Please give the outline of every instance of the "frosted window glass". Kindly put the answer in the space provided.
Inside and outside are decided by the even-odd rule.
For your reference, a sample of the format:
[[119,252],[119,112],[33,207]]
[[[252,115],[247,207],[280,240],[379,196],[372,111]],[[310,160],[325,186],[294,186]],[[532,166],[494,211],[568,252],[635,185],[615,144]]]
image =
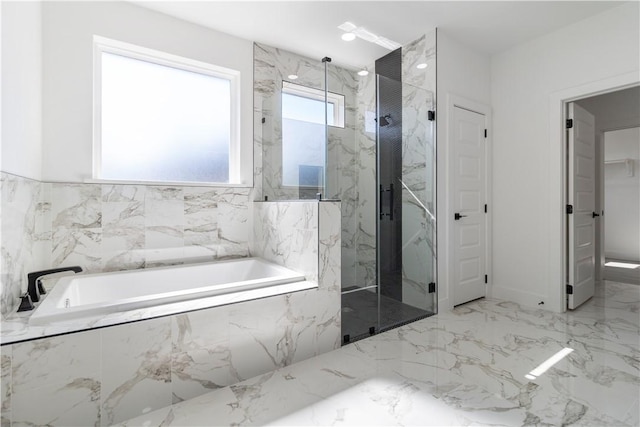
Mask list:
[[[323,186],[322,178],[325,165],[325,105],[324,101],[283,93],[282,98],[282,112],[283,116],[282,125],[283,186],[298,186],[319,187]],[[333,104],[328,104],[328,117],[333,118]],[[319,172],[309,174],[315,169]],[[299,181],[302,175],[304,182]]]
[[[286,118],[314,123],[324,124],[325,120],[325,102],[313,99],[286,93],[282,94],[283,100],[282,108],[283,110],[283,118]],[[329,125],[333,125],[334,117],[334,104],[327,102],[327,119]]]
[[101,74],[101,151],[101,178],[109,179],[153,181],[229,182],[229,160],[231,129],[231,84],[229,80],[109,53],[103,52]]

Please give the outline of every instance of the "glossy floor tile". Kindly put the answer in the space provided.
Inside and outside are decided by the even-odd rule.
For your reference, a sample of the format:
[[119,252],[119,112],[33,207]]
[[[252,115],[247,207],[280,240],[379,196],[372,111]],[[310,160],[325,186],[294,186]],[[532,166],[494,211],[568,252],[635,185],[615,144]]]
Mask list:
[[561,314],[521,307],[513,303],[494,300],[480,300],[346,346],[336,350],[128,421],[124,425],[364,425],[566,425],[633,426],[640,424],[640,286],[608,282],[597,289],[597,295],[576,311]]

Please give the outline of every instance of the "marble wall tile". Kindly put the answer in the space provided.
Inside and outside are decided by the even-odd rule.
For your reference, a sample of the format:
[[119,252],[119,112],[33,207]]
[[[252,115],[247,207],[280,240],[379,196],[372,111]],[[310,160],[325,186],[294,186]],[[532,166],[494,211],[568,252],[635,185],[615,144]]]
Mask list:
[[173,187],[133,185],[44,183],[23,178],[1,172],[2,198],[0,206],[2,213],[2,263],[0,305],[2,316],[9,314],[16,307],[20,293],[26,291],[26,276],[28,272],[61,266],[78,265],[90,272],[124,270],[199,261],[248,256],[249,226],[249,200],[253,190],[246,188]]
[[233,201],[220,201],[218,204],[218,249],[217,257],[221,259],[228,258],[243,257],[249,255],[249,247],[248,242],[250,237],[249,206]]
[[102,270],[101,246],[102,238],[102,228],[69,229],[61,228],[52,233],[52,262],[53,266],[73,266],[78,265],[82,267],[84,271],[93,272],[98,272]]
[[229,317],[231,309],[228,305],[211,310],[198,311],[179,315],[171,317],[172,352],[171,381],[173,404],[234,383],[239,381],[239,377],[232,363],[229,336]]
[[100,379],[100,337],[98,333],[86,332],[20,343],[12,346],[12,392],[11,407],[12,425],[98,425],[100,413],[99,400],[101,384]]
[[316,335],[317,355],[341,347],[341,265],[342,259],[341,230],[340,223],[342,218],[340,204],[336,202],[320,202],[319,207],[319,254],[318,258],[319,280],[319,292],[314,296],[315,300],[313,307],[316,318]]
[[171,404],[171,331],[170,318],[165,317],[102,329],[101,357],[103,377],[100,397],[101,415],[100,419],[101,425],[110,425]]
[[[358,81],[358,91],[356,138],[357,144],[356,175],[356,190],[357,194],[355,250],[356,254],[356,277],[354,282],[342,281],[343,287],[354,286],[369,286],[376,283],[376,236],[377,222],[376,213],[377,184],[376,117],[376,77],[374,73],[370,73],[366,76],[361,76]],[[374,69],[373,63],[368,69]]]
[[52,183],[51,206],[52,223],[53,229],[93,229],[102,227],[102,190],[100,185],[96,184],[70,184]]
[[234,306],[231,311],[229,324],[231,356],[232,363],[240,379],[244,380],[263,373],[268,372],[291,363],[297,353],[299,335],[303,333],[303,340],[312,340],[309,320],[302,317],[296,319],[291,306],[286,298],[282,296],[267,299],[250,301],[241,306]]
[[1,227],[2,243],[1,247],[0,298],[0,313],[4,316],[10,313],[16,306],[20,295],[26,291],[26,273],[40,267],[40,261],[37,256],[39,249],[38,243],[42,237],[42,228],[37,220],[41,218],[37,212],[43,212],[44,206],[40,204],[42,187],[40,182],[1,172],[0,178],[1,204],[2,220]]
[[144,193],[144,187],[139,189],[134,186],[131,186],[134,191],[130,200],[123,200],[119,197],[122,193],[118,194],[111,189],[103,188],[103,200],[102,204],[103,214],[103,222],[101,248],[102,270],[109,271],[141,268],[145,266],[145,260],[143,251],[146,242],[144,225],[145,217],[143,196],[138,196]]
[[251,245],[251,254],[274,262],[305,274],[307,280],[317,281],[318,275],[318,202],[262,202],[254,204],[254,221],[253,237]]
[[10,427],[11,423],[11,408],[12,386],[11,382],[12,376],[12,346],[5,346],[0,349],[0,426],[5,427]]

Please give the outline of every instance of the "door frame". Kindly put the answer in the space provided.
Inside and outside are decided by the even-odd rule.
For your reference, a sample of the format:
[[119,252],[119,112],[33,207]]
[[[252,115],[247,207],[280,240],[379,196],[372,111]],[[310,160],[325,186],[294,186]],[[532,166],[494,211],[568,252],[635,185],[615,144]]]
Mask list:
[[549,117],[549,141],[550,147],[548,193],[550,195],[548,212],[549,236],[557,235],[557,239],[550,238],[548,249],[549,264],[547,287],[549,309],[558,312],[567,312],[566,302],[567,252],[567,231],[565,207],[568,199],[567,190],[567,178],[568,170],[566,162],[568,154],[566,143],[566,133],[565,122],[567,118],[567,104],[585,98],[616,91],[640,85],[640,77],[636,71],[554,92],[550,94]]
[[[454,189],[453,175],[454,167],[453,148],[452,144],[454,132],[454,111],[456,107],[484,115],[485,119],[485,129],[487,129],[487,138],[485,138],[485,192],[488,211],[485,217],[485,270],[488,277],[488,282],[485,286],[485,297],[492,297],[492,230],[491,221],[493,208],[491,187],[492,177],[492,112],[490,106],[452,93],[447,93],[447,118],[446,165],[447,169],[446,178],[445,211],[444,218],[439,218],[440,222],[444,220],[445,232],[447,238],[446,259],[447,271],[452,272],[453,268],[455,236],[453,229],[454,224],[452,219],[454,214],[452,193]],[[453,304],[455,292],[455,285],[453,281],[453,273],[449,277],[449,296],[447,300],[448,309],[453,309]]]

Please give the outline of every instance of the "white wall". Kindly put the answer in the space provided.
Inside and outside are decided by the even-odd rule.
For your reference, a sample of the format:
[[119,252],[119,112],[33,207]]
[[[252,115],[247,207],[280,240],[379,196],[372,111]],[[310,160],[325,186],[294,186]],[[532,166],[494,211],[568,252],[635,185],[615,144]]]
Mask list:
[[533,306],[545,300],[545,308],[562,311],[561,290],[564,284],[562,261],[563,222],[564,218],[562,204],[563,168],[562,149],[554,132],[560,132],[561,117],[551,118],[550,111],[555,110],[552,101],[559,92],[628,73],[638,74],[640,44],[638,3],[630,2],[494,56],[492,60],[492,101],[494,109],[493,184],[494,207],[493,214],[493,238],[494,296]]
[[640,164],[640,127],[608,132],[604,133],[604,157],[605,161],[624,159],[633,159],[633,176],[627,176],[625,164],[605,164],[605,257],[633,261],[640,261],[640,176],[639,172]]
[[41,131],[41,91],[42,87],[41,56],[42,35],[41,26],[41,4],[36,2],[2,2],[2,28],[1,32],[2,72],[2,112],[1,119],[2,157],[1,170],[7,172],[34,179],[41,179],[42,152]]
[[452,308],[452,303],[450,285],[452,266],[448,254],[450,246],[450,228],[453,224],[453,212],[449,211],[449,172],[448,167],[449,161],[448,120],[447,113],[448,97],[452,95],[468,99],[476,103],[487,105],[491,105],[491,74],[490,59],[488,55],[477,52],[460,43],[448,36],[446,30],[438,29],[437,38],[437,193],[437,213],[438,223],[437,227],[438,243],[438,297],[440,310]]
[[[42,178],[48,181],[79,182],[92,177],[92,36],[98,35],[241,71],[241,135],[248,159],[252,159],[252,93],[253,47],[251,42],[205,28],[153,11],[123,2],[45,2],[42,7],[43,67],[43,128],[44,154]],[[250,164],[249,175],[253,175]]]

